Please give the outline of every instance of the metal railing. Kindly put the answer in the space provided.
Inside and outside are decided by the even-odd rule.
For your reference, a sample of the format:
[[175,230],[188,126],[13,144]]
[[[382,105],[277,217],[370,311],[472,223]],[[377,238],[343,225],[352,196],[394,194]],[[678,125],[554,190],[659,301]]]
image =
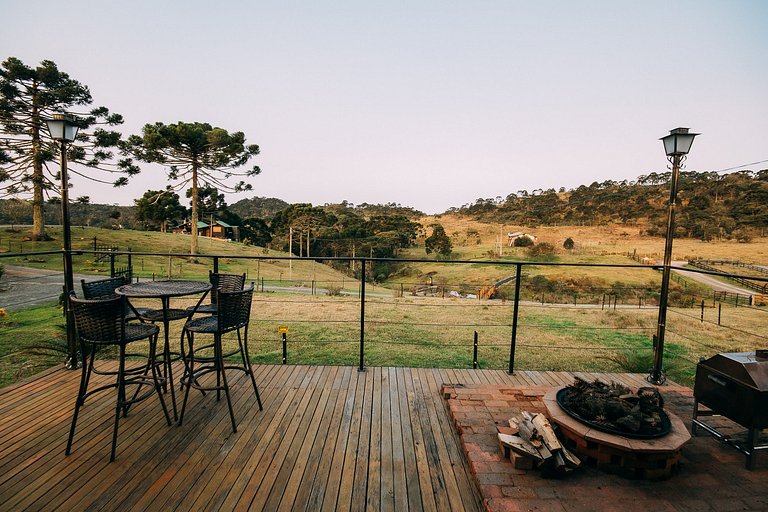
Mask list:
[[[302,258],[282,256],[194,255],[204,265],[180,264],[190,260],[190,255],[183,253],[139,253],[128,251],[109,251],[108,266],[110,275],[122,272],[133,273],[133,279],[201,278],[203,268],[226,272],[236,267],[238,274],[246,265],[249,278],[257,283],[257,290],[265,296],[254,300],[267,304],[285,303],[294,316],[316,302],[316,296],[338,288],[333,304],[358,311],[341,319],[306,318],[278,316],[260,318],[261,330],[255,340],[278,346],[282,362],[287,362],[300,346],[331,344],[357,345],[356,365],[363,371],[373,346],[385,351],[397,345],[416,344],[407,337],[398,338],[397,329],[419,331],[435,338],[423,341],[424,349],[440,352],[448,347],[466,347],[466,359],[475,367],[482,366],[482,352],[496,354],[494,361],[500,361],[499,353],[507,351],[505,369],[514,373],[521,348],[527,353],[549,350],[584,352],[584,346],[564,343],[552,346],[537,342],[531,332],[553,329],[551,321],[538,318],[540,312],[556,307],[559,311],[607,309],[626,312],[631,308],[644,311],[656,309],[655,288],[651,286],[600,287],[596,286],[541,292],[534,288],[530,276],[534,267],[591,268],[609,273],[614,270],[645,272],[659,269],[660,265],[495,261],[461,260],[439,261],[419,259],[357,258]],[[403,280],[387,288],[369,280],[371,266],[382,264],[482,265],[495,268],[512,278],[498,290],[501,300],[482,300],[475,292],[495,283],[427,280]],[[619,332],[638,343],[624,346],[617,343],[589,348],[596,353],[630,350],[652,350],[653,315],[651,311],[643,314],[650,319],[645,327],[555,324],[554,329],[577,338],[599,338],[606,333]],[[298,265],[325,262],[355,269],[356,276],[342,277],[341,281],[324,278],[287,279],[265,271],[266,262]],[[717,296],[706,291],[707,305],[703,295],[694,295],[676,312],[681,317],[694,316],[702,322],[715,323],[709,316],[709,300],[718,305],[717,326],[730,329],[722,321],[722,305]],[[283,324],[298,326],[297,333],[284,333],[278,338],[266,336],[267,325],[276,326]],[[435,311],[451,309],[457,313],[446,313],[450,321],[431,321]],[[733,332],[760,340],[767,338],[736,325]],[[61,250],[27,254],[23,257],[61,256]],[[730,277],[734,275],[686,267],[685,271]],[[483,319],[472,318],[485,308],[495,314]],[[136,258],[155,262],[137,271]],[[306,325],[328,327],[319,333],[303,329]],[[268,294],[286,294],[291,292],[303,294],[293,299]],[[89,251],[77,251],[72,254],[79,257],[97,256]],[[157,262],[166,260],[170,271],[166,274]],[[0,260],[23,256],[18,254],[0,254]],[[688,333],[673,330],[672,334],[684,340]],[[521,326],[527,334],[521,343]],[[737,301],[735,307],[750,307]],[[765,308],[753,308],[756,312],[765,312]]]

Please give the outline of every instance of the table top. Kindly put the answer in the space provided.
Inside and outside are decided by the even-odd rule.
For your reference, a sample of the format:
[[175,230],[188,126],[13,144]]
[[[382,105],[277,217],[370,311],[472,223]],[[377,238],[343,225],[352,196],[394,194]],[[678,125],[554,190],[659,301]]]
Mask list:
[[164,281],[148,281],[129,284],[118,287],[115,291],[115,293],[129,297],[141,298],[139,297],[150,298],[175,297],[180,296],[197,294],[209,291],[212,285],[208,282],[180,280],[166,280]]

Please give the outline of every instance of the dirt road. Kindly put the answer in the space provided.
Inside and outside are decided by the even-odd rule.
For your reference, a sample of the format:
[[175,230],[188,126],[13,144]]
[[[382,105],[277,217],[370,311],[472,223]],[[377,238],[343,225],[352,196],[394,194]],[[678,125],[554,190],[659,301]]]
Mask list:
[[[722,281],[710,275],[681,270],[672,270],[675,272],[687,278],[694,280],[711,288],[716,291],[745,295],[752,295],[754,292]],[[687,265],[687,261],[672,261],[672,266],[679,267]]]

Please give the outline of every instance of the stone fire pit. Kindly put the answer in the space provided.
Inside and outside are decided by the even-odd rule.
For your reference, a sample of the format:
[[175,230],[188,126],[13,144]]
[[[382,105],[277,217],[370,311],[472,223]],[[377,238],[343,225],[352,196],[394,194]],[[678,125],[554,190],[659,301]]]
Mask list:
[[600,469],[627,477],[654,480],[667,478],[678,470],[681,449],[691,438],[682,420],[674,414],[667,411],[670,422],[670,431],[666,436],[649,439],[633,439],[601,431],[574,418],[561,408],[556,398],[559,389],[555,388],[546,393],[543,399],[547,414],[551,422],[559,426],[567,448],[578,454],[584,463],[595,466]]

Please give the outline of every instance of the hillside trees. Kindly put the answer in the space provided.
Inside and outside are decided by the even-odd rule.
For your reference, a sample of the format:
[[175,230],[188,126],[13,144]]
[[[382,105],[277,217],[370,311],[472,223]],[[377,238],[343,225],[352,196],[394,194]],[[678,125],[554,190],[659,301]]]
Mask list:
[[[478,199],[475,203],[459,208],[458,212],[486,222],[500,222],[532,226],[564,223],[575,225],[599,225],[612,222],[621,223],[644,222],[648,224],[647,234],[664,236],[666,223],[666,202],[670,172],[654,173],[640,176],[633,182],[608,180],[580,186],[565,193],[556,193],[552,190],[510,193],[501,204],[491,199]],[[685,171],[681,173],[678,196],[679,216],[675,236],[686,236],[709,240],[715,237],[733,237],[738,231],[740,238],[745,230],[763,234],[768,227],[768,170],[752,171],[745,170],[723,175],[716,172]]]
[[192,232],[190,251],[193,255],[199,252],[198,235],[196,227],[199,217],[198,193],[202,187],[210,187],[229,192],[236,192],[253,189],[251,185],[241,181],[229,185],[229,179],[233,176],[252,177],[260,173],[259,166],[254,166],[240,170],[251,158],[259,154],[259,145],[245,145],[245,135],[241,132],[229,133],[223,129],[201,122],[166,124],[159,122],[145,125],[141,135],[131,135],[124,146],[125,150],[140,160],[150,163],[158,163],[166,166],[168,179],[175,183],[170,187],[176,191],[190,187],[192,204],[191,219]]
[[140,172],[130,158],[116,159],[113,150],[120,142],[121,134],[108,128],[122,124],[122,115],[111,113],[104,107],[98,107],[86,112],[71,112],[72,107],[90,107],[93,98],[87,87],[60,70],[54,62],[45,59],[36,67],[31,67],[11,56],[0,65],[0,127],[0,197],[32,193],[33,225],[31,236],[33,240],[48,240],[45,230],[44,196],[48,190],[57,190],[58,165],[54,164],[58,154],[58,145],[51,140],[44,121],[53,114],[67,111],[75,116],[80,129],[76,141],[68,146],[68,162],[84,167],[87,171],[80,171],[70,168],[68,172],[98,181],[107,182],[89,172],[97,169],[119,175],[111,182],[115,187],[127,184],[127,177]]
[[426,253],[430,255],[433,251],[439,257],[447,257],[452,251],[452,244],[450,239],[446,233],[444,227],[440,224],[433,224],[432,226],[433,230],[431,235],[425,239],[425,245]]
[[165,190],[149,190],[145,192],[141,198],[134,200],[135,206],[135,215],[137,220],[141,221],[146,229],[158,229],[162,232],[166,232],[170,221],[181,219],[185,216],[186,210],[181,204],[179,200],[179,195],[171,190],[167,189]]

